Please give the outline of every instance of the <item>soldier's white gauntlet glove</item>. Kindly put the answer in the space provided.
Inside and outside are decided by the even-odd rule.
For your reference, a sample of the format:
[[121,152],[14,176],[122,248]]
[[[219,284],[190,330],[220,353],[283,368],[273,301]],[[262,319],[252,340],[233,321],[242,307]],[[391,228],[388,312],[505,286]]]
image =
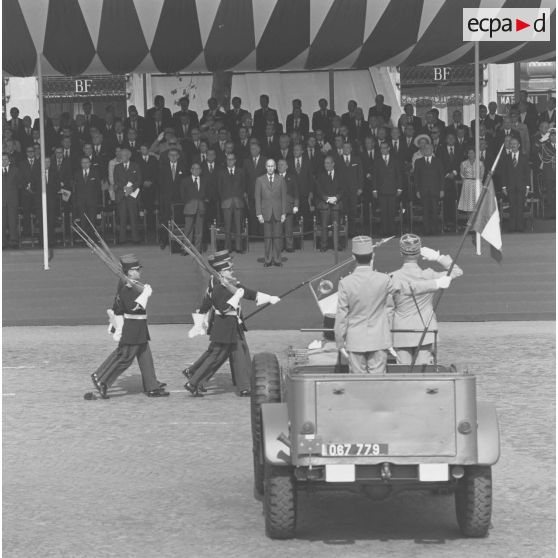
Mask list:
[[114,341],[119,342],[121,338],[122,334],[122,331],[124,323],[124,316],[122,315],[114,315],[115,329],[115,331],[112,337]]
[[257,306],[259,306],[265,304],[270,304],[274,305],[280,301],[279,297],[260,292],[257,293],[256,302]]
[[440,257],[440,252],[426,247],[422,247],[420,251],[421,257],[427,261],[431,261],[438,262]]
[[111,308],[106,310],[108,316],[109,322],[109,323],[107,330],[108,335],[112,335],[116,329],[115,316],[114,312]]
[[190,329],[188,333],[188,337],[191,338],[201,335],[206,335],[206,314],[196,313],[192,313],[191,315],[193,319],[194,326]]
[[451,282],[451,277],[447,275],[443,276],[443,277],[436,279],[436,285],[438,289],[446,289],[450,286]]
[[235,309],[237,309],[239,305],[240,299],[244,296],[245,292],[243,288],[238,288],[234,295],[228,300],[227,299],[227,303]]
[[145,284],[142,292],[135,300],[135,302],[141,306],[142,308],[146,309],[147,303],[148,300],[152,293],[152,289],[150,285],[149,284]]

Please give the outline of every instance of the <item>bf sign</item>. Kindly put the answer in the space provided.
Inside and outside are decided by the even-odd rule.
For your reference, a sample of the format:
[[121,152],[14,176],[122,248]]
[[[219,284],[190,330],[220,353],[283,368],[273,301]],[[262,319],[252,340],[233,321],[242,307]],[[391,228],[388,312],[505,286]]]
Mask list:
[[434,67],[434,80],[437,81],[447,81],[449,78],[450,72],[450,68],[446,67]]
[[88,93],[90,89],[92,84],[92,80],[90,79],[77,79],[79,80],[75,80],[75,92],[78,93]]

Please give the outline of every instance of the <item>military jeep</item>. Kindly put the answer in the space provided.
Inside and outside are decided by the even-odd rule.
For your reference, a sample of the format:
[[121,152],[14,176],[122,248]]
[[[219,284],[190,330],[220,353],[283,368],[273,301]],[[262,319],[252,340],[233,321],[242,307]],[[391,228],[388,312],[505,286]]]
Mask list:
[[415,366],[411,372],[409,365],[388,364],[386,375],[345,374],[346,366],[340,362],[335,349],[291,352],[283,370],[273,353],[259,353],[254,356],[251,407],[255,496],[263,501],[266,535],[275,540],[295,537],[297,517],[297,492],[307,487],[314,489],[347,489],[381,499],[400,491],[419,490],[454,492],[458,527],[465,537],[484,537],[489,529],[492,506],[492,487],[491,466],[499,460],[499,429],[496,411],[492,404],[476,400],[476,376],[439,365]]

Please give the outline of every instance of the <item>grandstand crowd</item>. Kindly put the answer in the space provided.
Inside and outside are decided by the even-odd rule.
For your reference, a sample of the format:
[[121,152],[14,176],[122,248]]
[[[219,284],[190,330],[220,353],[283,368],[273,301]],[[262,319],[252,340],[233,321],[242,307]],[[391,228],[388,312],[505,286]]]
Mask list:
[[[68,113],[44,119],[49,245],[55,245],[55,229],[66,215],[82,219],[86,215],[96,224],[101,211],[114,211],[118,242],[139,242],[140,214],[145,215],[147,229],[165,248],[169,239],[160,226],[172,218],[183,224],[189,237],[202,249],[207,242],[209,226],[214,223],[224,228],[226,248],[242,251],[241,235],[246,219],[249,236],[262,235],[254,203],[256,178],[266,173],[266,161],[272,158],[287,184],[287,218],[284,224],[287,251],[293,250],[292,235],[301,218],[304,230],[312,229],[314,218],[321,229],[321,250],[327,250],[327,231],[333,221],[345,221],[350,235],[369,234],[375,222],[381,235],[395,234],[411,212],[422,215],[418,231],[426,235],[457,229],[459,215],[472,211],[475,201],[475,160],[478,155],[484,177],[490,169],[502,144],[506,145],[493,178],[497,196],[509,209],[508,231],[523,231],[525,203],[530,195],[542,198],[547,218],[555,217],[555,98],[549,98],[547,109],[539,114],[524,90],[507,114],[498,114],[495,101],[479,108],[480,152],[475,154],[474,136],[476,122],[465,123],[459,110],[453,112],[450,123],[442,121],[435,107],[419,119],[412,104],[405,105],[403,115],[395,121],[381,94],[366,113],[353,99],[342,114],[336,114],[322,98],[308,115],[299,99],[292,100],[292,111],[282,123],[265,94],[260,95],[260,108],[250,115],[238,97],[232,98],[232,108],[224,112],[213,97],[201,116],[189,109],[189,97],[180,99],[180,109],[173,114],[159,95],[144,117],[131,105],[126,119],[117,118],[109,105],[102,115],[93,114],[91,102],[83,102],[83,112],[72,119]],[[41,232],[41,181],[39,121],[23,115],[14,106],[3,126],[3,247],[18,248],[22,239]]]

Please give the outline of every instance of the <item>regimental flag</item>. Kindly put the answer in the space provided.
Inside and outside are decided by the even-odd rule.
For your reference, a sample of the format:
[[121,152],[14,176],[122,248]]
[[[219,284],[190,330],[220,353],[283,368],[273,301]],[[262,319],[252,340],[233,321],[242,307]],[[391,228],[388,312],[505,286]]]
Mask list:
[[481,201],[481,206],[475,209],[472,220],[471,229],[479,233],[490,245],[491,255],[496,261],[501,262],[502,258],[502,243],[500,225],[500,219],[498,207],[492,180],[488,181],[487,190]]
[[338,288],[339,281],[344,277],[350,274],[356,266],[356,261],[352,258],[345,262],[341,262],[335,269],[328,271],[309,282],[310,289],[323,315],[327,314],[331,314],[335,315],[337,310]]

